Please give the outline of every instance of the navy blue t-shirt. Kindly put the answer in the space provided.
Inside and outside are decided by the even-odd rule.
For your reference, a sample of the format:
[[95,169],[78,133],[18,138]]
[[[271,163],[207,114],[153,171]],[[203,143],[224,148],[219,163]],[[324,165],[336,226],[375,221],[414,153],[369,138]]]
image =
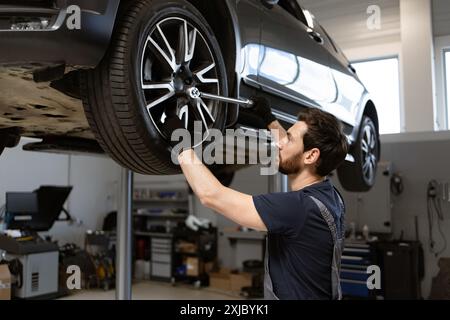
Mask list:
[[333,241],[331,232],[318,207],[309,196],[312,196],[321,201],[328,209],[336,221],[340,221],[341,217],[344,213],[340,204],[340,197],[329,179],[325,181],[309,186],[299,191],[261,195],[253,197],[254,204],[268,230],[269,269],[273,284],[274,292],[279,299],[295,300],[300,299],[331,299],[331,269],[333,250]]

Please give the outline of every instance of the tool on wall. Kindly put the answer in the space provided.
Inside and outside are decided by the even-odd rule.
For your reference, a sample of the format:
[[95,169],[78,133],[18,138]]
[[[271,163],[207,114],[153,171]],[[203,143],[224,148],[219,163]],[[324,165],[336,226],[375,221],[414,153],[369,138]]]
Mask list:
[[[439,184],[436,180],[432,180],[428,183],[427,190],[427,210],[429,229],[429,242],[430,252],[434,253],[436,257],[443,253],[447,247],[447,241],[441,225],[444,219],[444,217],[441,202],[441,198],[439,194]],[[435,219],[437,224],[438,230],[444,243],[441,249],[439,250],[436,249],[436,242],[434,238],[433,233]]]

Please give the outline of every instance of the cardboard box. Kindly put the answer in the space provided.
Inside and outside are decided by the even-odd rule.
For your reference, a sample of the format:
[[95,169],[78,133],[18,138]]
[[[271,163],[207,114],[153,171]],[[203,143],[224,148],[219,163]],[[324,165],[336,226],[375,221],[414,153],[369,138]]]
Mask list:
[[177,251],[181,253],[197,253],[198,249],[196,244],[188,242],[182,241],[178,243],[177,244]]
[[10,300],[11,298],[11,275],[9,269],[7,265],[0,265],[0,300]]
[[231,287],[231,291],[235,292],[236,293],[240,293],[243,287],[251,287],[252,285],[252,281],[253,277],[252,274],[248,273],[239,273],[233,274],[233,272],[230,276]]
[[216,289],[224,291],[231,291],[231,287],[230,270],[228,269],[222,268],[217,272],[213,272],[209,273],[209,279],[210,287]]
[[210,273],[213,271],[215,265],[214,262],[208,262],[204,264],[204,272],[209,274]]
[[196,277],[202,274],[204,269],[203,268],[203,263],[196,257],[188,257],[186,261],[187,275],[190,276]]

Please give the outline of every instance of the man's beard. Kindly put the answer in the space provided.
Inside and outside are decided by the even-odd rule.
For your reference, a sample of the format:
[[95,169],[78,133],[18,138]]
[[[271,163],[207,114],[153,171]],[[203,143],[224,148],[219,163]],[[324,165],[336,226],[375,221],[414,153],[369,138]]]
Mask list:
[[303,152],[299,152],[299,153],[285,160],[280,157],[279,171],[281,174],[288,175],[292,175],[300,173],[302,169],[300,161]]

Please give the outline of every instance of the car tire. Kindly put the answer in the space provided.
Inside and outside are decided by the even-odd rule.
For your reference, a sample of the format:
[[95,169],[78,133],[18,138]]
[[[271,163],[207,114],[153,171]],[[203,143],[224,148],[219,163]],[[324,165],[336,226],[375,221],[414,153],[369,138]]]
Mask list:
[[351,192],[365,192],[370,190],[375,183],[376,173],[380,152],[380,144],[378,131],[374,122],[370,117],[364,116],[362,120],[358,136],[358,139],[353,148],[352,154],[354,158],[355,162],[351,162],[345,161],[337,170],[339,180],[343,188]]
[[220,47],[210,27],[194,6],[183,0],[138,0],[129,2],[121,10],[109,50],[97,68],[82,73],[80,83],[86,117],[95,136],[102,148],[119,164],[137,173],[146,174],[173,174],[180,173],[179,166],[172,163],[169,144],[170,136],[163,129],[163,123],[168,109],[175,110],[191,134],[195,131],[193,125],[194,120],[202,121],[202,132],[213,129],[224,130],[226,118],[226,105],[220,102],[189,98],[186,92],[189,87],[198,87],[201,91],[224,95],[228,94],[226,70]]
[[6,148],[12,148],[16,147],[19,143],[21,138],[19,132],[14,132],[14,129],[13,131],[1,132],[0,133],[0,156]]

